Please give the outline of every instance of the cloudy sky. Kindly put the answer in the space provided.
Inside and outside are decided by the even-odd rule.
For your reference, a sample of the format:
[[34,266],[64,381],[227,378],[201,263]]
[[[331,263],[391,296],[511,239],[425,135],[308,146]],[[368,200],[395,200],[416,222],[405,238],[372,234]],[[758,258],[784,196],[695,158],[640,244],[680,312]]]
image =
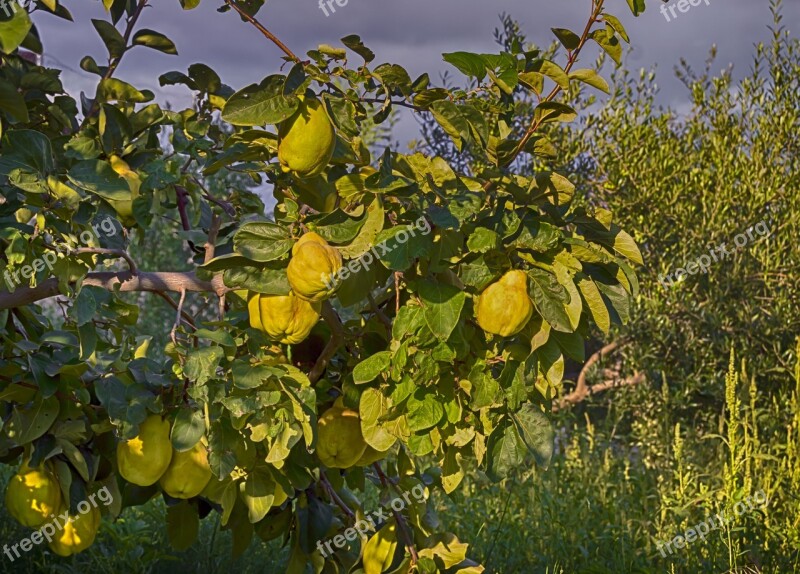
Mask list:
[[[268,0],[257,17],[298,55],[323,43],[335,44],[342,36],[357,33],[377,55],[375,63],[392,62],[406,66],[412,77],[427,71],[434,80],[449,66],[442,61],[441,53],[459,50],[479,52],[497,51],[492,33],[499,23],[498,15],[504,11],[518,20],[529,39],[541,45],[551,42],[550,27],[564,27],[579,31],[585,24],[589,8],[589,0],[340,0],[344,7],[334,3],[335,13],[321,11],[317,0]],[[215,69],[229,86],[238,89],[279,69],[281,53],[252,27],[232,12],[221,14],[216,11],[223,0],[203,0],[196,10],[182,12],[178,0],[153,0],[138,25],[164,33],[176,43],[180,55],[171,56],[140,47],[126,55],[116,75],[139,87],[154,90],[160,102],[171,101],[176,108],[188,104],[188,91],[179,87],[159,88],[158,75],[169,70],[185,71],[190,64],[202,61]],[[770,0],[706,0],[669,20],[660,12],[661,0],[647,0],[648,10],[638,18],[630,16],[625,0],[607,0],[607,11],[622,17],[634,45],[625,61],[630,68],[657,67],[662,102],[680,108],[686,95],[671,73],[681,56],[700,69],[712,43],[719,47],[716,70],[732,63],[738,76],[748,71],[754,43],[770,40]],[[92,54],[99,63],[105,63],[106,51],[88,19],[105,17],[99,0],[60,0],[76,16],[73,24],[42,13],[34,16],[44,42],[47,64],[64,69],[63,79],[69,91],[78,96],[80,89],[93,95],[96,78],[78,69],[82,56]],[[795,34],[800,33],[800,0],[784,0],[784,24]],[[415,122],[405,119],[398,135],[401,141],[415,137]],[[671,0],[666,6],[676,6],[679,0]]]

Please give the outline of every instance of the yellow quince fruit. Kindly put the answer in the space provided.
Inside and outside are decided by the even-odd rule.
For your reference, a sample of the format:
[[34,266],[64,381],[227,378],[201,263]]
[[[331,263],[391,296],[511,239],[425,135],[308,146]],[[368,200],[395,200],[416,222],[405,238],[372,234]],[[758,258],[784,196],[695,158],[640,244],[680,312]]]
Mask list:
[[57,479],[47,468],[37,468],[31,469],[24,463],[18,473],[13,476],[7,486],[5,496],[5,505],[12,517],[22,525],[32,528],[37,528],[49,521],[51,515],[57,511],[61,503],[61,489]]
[[129,482],[141,486],[149,486],[156,483],[166,471],[172,458],[173,451],[170,439],[170,422],[157,415],[151,415],[141,424],[139,435],[129,440],[120,442],[117,446],[117,461],[120,475]]
[[367,449],[367,445],[361,433],[361,426],[358,412],[350,409],[334,406],[326,411],[318,420],[318,437],[316,449],[319,459],[327,468],[349,468],[357,464]]
[[318,99],[299,96],[301,103],[297,111],[291,117],[280,124],[279,133],[278,157],[283,171],[292,173],[301,178],[309,178],[322,173],[332,157],[336,141],[334,126],[325,111],[324,106]]
[[266,333],[270,338],[285,344],[297,344],[306,339],[319,319],[321,308],[321,303],[314,303],[301,299],[291,292],[286,296],[275,296],[256,294],[251,295],[248,306],[251,327]]
[[337,275],[342,266],[342,257],[337,249],[329,245],[327,241],[313,231],[302,236],[293,247],[291,259],[287,269],[287,277],[292,289],[297,296],[303,299],[314,302],[322,301],[331,297],[338,287]]
[[207,448],[200,440],[192,449],[184,452],[174,451],[169,465],[166,471],[161,477],[159,481],[162,488],[171,497],[181,499],[189,499],[199,495],[205,488],[213,476],[208,461]]
[[[91,505],[90,511],[84,514],[70,515],[68,521],[49,544],[49,548],[59,556],[66,557],[76,554],[85,550],[93,544],[100,526],[101,518],[99,510]],[[67,508],[62,508],[59,514],[65,512]]]
[[506,337],[511,336],[521,331],[530,319],[533,312],[533,304],[528,294],[527,287],[527,276],[523,271],[513,270],[508,272],[499,280],[485,289],[479,298],[476,307],[476,313],[478,324],[485,332]]

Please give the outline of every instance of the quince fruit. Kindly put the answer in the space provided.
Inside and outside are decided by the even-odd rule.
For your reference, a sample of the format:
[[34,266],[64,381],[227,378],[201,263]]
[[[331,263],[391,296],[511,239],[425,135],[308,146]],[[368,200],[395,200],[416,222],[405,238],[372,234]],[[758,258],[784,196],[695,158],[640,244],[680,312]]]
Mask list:
[[306,339],[319,319],[321,307],[320,303],[312,303],[298,297],[291,291],[288,296],[276,296],[253,294],[250,299],[248,305],[251,326],[265,333],[271,338],[285,344],[297,344]]
[[139,435],[129,440],[121,442],[117,445],[117,461],[120,475],[129,482],[141,486],[149,486],[156,483],[165,472],[169,466],[173,453],[170,437],[170,423],[157,415],[151,415],[141,424]]
[[131,192],[130,199],[124,200],[118,200],[106,199],[116,211],[121,223],[127,227],[133,226],[136,222],[133,216],[133,200],[138,197],[141,184],[140,177],[135,171],[131,170],[128,164],[117,155],[113,155],[109,158],[112,169],[126,180]]
[[499,280],[485,289],[479,298],[476,308],[476,312],[478,324],[485,332],[506,337],[514,335],[523,329],[532,316],[533,310],[533,304],[528,294],[527,287],[527,275],[521,270],[512,270],[507,273]]
[[[70,515],[68,521],[49,544],[49,548],[59,556],[66,557],[76,554],[85,550],[93,544],[100,526],[101,518],[99,510],[91,505],[90,511],[84,514]],[[67,510],[62,508],[60,514]]]
[[297,111],[279,126],[279,134],[278,157],[283,171],[292,173],[301,178],[313,177],[322,173],[332,157],[336,141],[334,127],[326,112],[322,103],[318,99],[299,96],[301,103]]
[[357,464],[367,449],[367,445],[361,433],[361,426],[358,412],[350,409],[334,406],[326,411],[319,419],[318,426],[318,438],[316,450],[320,460],[327,468],[349,468]]
[[13,518],[23,525],[32,528],[38,528],[47,522],[51,514],[55,513],[61,503],[61,491],[59,483],[55,476],[45,468],[39,469],[32,469],[23,464],[18,473],[13,476],[8,484],[5,495],[5,501],[6,507]]
[[169,465],[166,471],[161,477],[159,481],[162,488],[169,496],[179,499],[188,499],[193,498],[201,493],[212,478],[212,473],[208,461],[207,448],[200,440],[193,448],[185,452],[174,451]]
[[293,291],[298,297],[313,302],[323,301],[331,297],[335,292],[338,286],[336,276],[342,265],[342,257],[337,249],[329,245],[327,241],[313,231],[302,236],[293,247],[291,259],[287,269],[287,277]]

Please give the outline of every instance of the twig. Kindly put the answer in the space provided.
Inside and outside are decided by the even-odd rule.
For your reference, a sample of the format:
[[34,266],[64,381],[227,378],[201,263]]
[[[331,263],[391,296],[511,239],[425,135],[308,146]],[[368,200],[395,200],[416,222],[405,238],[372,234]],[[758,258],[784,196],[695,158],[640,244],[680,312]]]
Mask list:
[[178,345],[176,336],[176,332],[181,323],[183,306],[185,301],[186,293],[185,288],[181,293],[180,299],[178,304],[176,318],[172,329],[170,333],[170,337],[173,343],[177,347]]
[[400,278],[403,274],[400,272],[394,272],[394,278],[396,297],[395,313],[398,314],[400,310]]
[[356,519],[356,515],[338,495],[324,472],[325,471],[320,471],[320,483],[321,483],[333,502],[352,520]]
[[[568,75],[573,66],[577,61],[579,55],[589,38],[592,26],[597,22],[605,0],[598,0],[595,6],[595,0],[592,0],[592,9],[590,18],[581,36],[579,43],[574,50],[570,51],[567,64],[563,71]],[[541,117],[537,120],[535,114],[530,125],[524,136],[506,161],[506,164],[510,164],[519,154],[543,122]],[[561,85],[556,85],[552,90],[540,103],[547,102],[551,102],[562,90]]]
[[[161,292],[157,291],[153,293],[162,298],[166,301],[177,311],[178,309],[178,305],[168,294]],[[197,330],[196,325],[191,317],[184,311],[182,311],[182,317],[185,323],[186,323],[195,330]]]
[[[413,531],[410,531],[407,522],[401,513],[392,508],[392,512],[397,524],[399,534],[403,541],[411,556],[412,565],[417,564],[419,557],[413,539]],[[373,466],[378,474],[382,486],[386,489],[391,481],[383,472],[378,463],[374,463]]]
[[371,292],[368,295],[368,299],[371,307],[373,311],[379,319],[384,325],[387,329],[388,333],[391,334],[392,328],[392,324],[390,320],[377,305],[375,300]]
[[249,15],[243,10],[232,0],[225,0],[225,3],[235,10],[240,16],[254,26],[267,38],[271,41],[287,55],[289,59],[295,62],[299,62],[300,60],[287,46],[268,30],[255,18]]
[[[144,8],[146,7],[148,0],[139,0],[134,12],[126,21],[126,28],[123,35],[124,45],[124,50],[120,55],[114,58],[110,57],[107,69],[100,82],[100,84],[112,77],[120,63],[122,58],[128,49],[128,42],[138,20]],[[95,96],[89,111],[83,119],[78,129],[79,132],[84,128],[87,123],[97,112],[99,108],[97,101],[97,97]]]
[[208,239],[205,245],[205,252],[204,263],[208,263],[215,257],[215,246],[217,238],[222,222],[222,218],[215,214],[214,213],[208,235]]
[[330,303],[327,301],[323,304],[322,311],[322,316],[328,324],[332,332],[330,339],[315,363],[308,376],[312,384],[316,383],[321,377],[328,365],[330,361],[344,342],[344,327],[338,315]]

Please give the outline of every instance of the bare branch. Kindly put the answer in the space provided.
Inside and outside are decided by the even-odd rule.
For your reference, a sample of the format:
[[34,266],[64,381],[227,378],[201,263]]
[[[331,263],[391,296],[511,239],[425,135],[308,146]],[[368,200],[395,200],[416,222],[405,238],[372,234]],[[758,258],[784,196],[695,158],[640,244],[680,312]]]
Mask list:
[[[215,293],[219,296],[231,290],[223,284],[222,277],[215,277],[211,282],[200,280],[193,272],[139,272],[135,276],[127,272],[102,272],[90,273],[82,280],[82,285],[99,287],[110,291],[133,292],[175,292],[179,293],[183,291]],[[45,299],[61,295],[57,278],[51,278],[34,287],[21,287],[12,292],[0,291],[0,310],[21,307]]]
[[299,62],[300,60],[284,43],[268,30],[256,19],[248,14],[237,5],[236,3],[231,0],[225,0],[226,4],[230,6],[234,10],[245,20],[249,22],[254,26],[267,38],[271,41],[287,55],[293,62]]

